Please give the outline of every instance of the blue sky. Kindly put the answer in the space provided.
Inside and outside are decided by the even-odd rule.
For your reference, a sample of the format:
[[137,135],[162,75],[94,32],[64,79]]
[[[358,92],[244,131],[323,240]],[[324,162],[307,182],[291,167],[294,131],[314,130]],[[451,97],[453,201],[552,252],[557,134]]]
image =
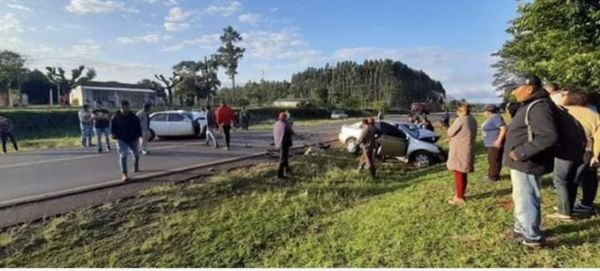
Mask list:
[[[515,17],[517,2],[513,0],[360,0],[120,0],[0,0],[0,49],[16,50],[26,56],[30,67],[60,66],[70,69],[81,64],[94,67],[98,74],[97,80],[115,80],[125,82],[136,82],[144,78],[152,78],[155,73],[169,73],[170,67],[182,60],[198,60],[214,52],[219,45],[218,37],[225,26],[232,25],[244,38],[243,45],[247,51],[240,64],[238,82],[260,80],[263,70],[266,80],[289,80],[292,74],[311,66],[319,66],[345,60],[363,61],[368,58],[389,58],[401,61],[416,69],[421,69],[442,82],[450,96],[478,102],[497,102],[491,85],[493,70],[489,67],[494,61],[490,54],[499,49],[507,36],[505,31],[508,21]],[[230,82],[223,74],[221,79],[226,87]]]

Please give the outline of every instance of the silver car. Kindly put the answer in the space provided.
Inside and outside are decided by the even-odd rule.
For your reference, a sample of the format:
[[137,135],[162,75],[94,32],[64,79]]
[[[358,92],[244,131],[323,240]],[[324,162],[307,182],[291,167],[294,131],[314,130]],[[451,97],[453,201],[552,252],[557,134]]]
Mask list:
[[[410,131],[405,131],[401,126],[391,122],[385,121],[377,121],[375,125],[377,129],[378,139],[379,145],[377,149],[377,153],[381,158],[394,157],[406,162],[411,162],[420,167],[428,166],[436,162],[445,160],[445,153],[439,146],[434,143],[419,139],[419,132]],[[338,138],[341,143],[345,144],[347,152],[357,153],[359,148],[356,143],[361,133],[361,123],[359,122],[354,124],[342,126]]]

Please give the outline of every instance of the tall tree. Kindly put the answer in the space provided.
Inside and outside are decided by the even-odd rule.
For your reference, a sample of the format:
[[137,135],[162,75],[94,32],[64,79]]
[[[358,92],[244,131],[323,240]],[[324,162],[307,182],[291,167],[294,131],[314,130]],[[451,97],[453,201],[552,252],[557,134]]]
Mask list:
[[562,85],[580,86],[589,90],[600,90],[600,35],[600,1],[580,0],[537,0],[533,1],[523,1],[518,8],[518,17],[511,22],[507,30],[511,36],[509,40],[505,42],[497,54],[501,58],[495,66],[501,75],[496,77],[498,86],[502,87],[511,78],[505,74],[526,73],[532,73],[536,74],[546,81],[552,81]]
[[50,83],[44,73],[36,69],[27,73],[24,79],[21,84],[21,90],[23,94],[27,94],[31,104],[49,104],[50,95],[49,90],[57,87]]
[[173,96],[173,91],[175,87],[182,79],[180,75],[175,72],[173,72],[171,77],[166,77],[162,74],[158,75],[154,75],[156,79],[160,81],[163,85],[163,87],[167,90],[168,96],[168,104],[172,106]]
[[231,78],[232,82],[232,87],[235,91],[235,76],[237,72],[239,61],[243,56],[245,49],[235,45],[242,40],[241,35],[230,26],[228,26],[222,31],[224,31],[220,38],[220,39],[223,44],[222,46],[218,48],[218,53],[219,59],[221,63],[225,69],[225,73]]
[[[84,76],[85,65],[80,66],[71,70],[71,79],[67,78],[65,74],[66,73],[64,69],[60,67],[59,68],[53,67],[46,67],[46,75],[49,81],[59,86],[59,90],[57,92],[57,97],[61,98],[62,94],[69,94],[72,88],[73,88],[77,85],[93,80],[96,76],[96,71],[92,68],[88,68]],[[61,101],[58,98],[57,101]]]
[[11,96],[11,89],[20,89],[20,81],[24,75],[27,71],[25,67],[25,59],[19,54],[15,52],[5,50],[0,52],[0,89],[7,95],[8,99],[8,105],[12,107],[13,103]]
[[166,91],[165,93],[165,88],[160,84],[162,83],[149,79],[145,78],[138,82],[137,84],[153,90],[156,91],[158,97],[165,98],[167,98]]

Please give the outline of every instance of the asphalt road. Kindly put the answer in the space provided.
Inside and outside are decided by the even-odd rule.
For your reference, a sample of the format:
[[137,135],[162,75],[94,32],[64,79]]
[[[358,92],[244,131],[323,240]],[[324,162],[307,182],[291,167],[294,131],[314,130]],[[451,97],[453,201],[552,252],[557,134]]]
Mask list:
[[[0,203],[7,203],[45,194],[58,192],[81,187],[116,181],[120,179],[118,156],[113,141],[112,152],[97,153],[95,147],[85,148],[60,149],[28,152],[12,153],[0,157]],[[272,149],[272,132],[256,132],[232,131],[232,147],[230,151],[204,146],[204,139],[181,139],[152,141],[149,145],[150,155],[141,156],[140,173],[132,173],[133,167],[133,160],[130,155],[128,166],[132,178],[163,172],[168,170],[244,156]],[[294,142],[296,146],[313,143],[336,137],[342,122],[339,123],[309,127],[297,127],[297,136]],[[224,140],[219,137],[220,145],[224,145]]]

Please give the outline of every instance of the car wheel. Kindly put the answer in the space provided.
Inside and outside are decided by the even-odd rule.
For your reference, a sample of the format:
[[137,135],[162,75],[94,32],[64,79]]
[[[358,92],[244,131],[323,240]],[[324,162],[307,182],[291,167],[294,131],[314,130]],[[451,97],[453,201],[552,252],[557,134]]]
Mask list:
[[355,138],[350,138],[346,140],[346,148],[347,152],[355,154],[358,152],[358,148],[357,141]]
[[150,141],[154,140],[156,136],[155,132],[151,129],[150,130],[150,136],[148,140],[149,141]]
[[430,153],[426,151],[417,151],[411,155],[411,160],[413,164],[417,167],[425,167],[429,166],[433,164],[433,155]]

